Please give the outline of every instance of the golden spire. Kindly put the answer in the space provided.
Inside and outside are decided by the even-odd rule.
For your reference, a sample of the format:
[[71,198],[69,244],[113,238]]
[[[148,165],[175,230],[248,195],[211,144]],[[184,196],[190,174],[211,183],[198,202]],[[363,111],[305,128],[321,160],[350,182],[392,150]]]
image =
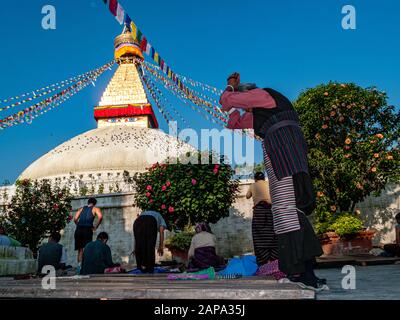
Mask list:
[[135,57],[141,59],[139,60],[144,60],[143,54],[139,44],[135,39],[132,33],[125,26],[122,34],[116,37],[114,41],[114,50],[115,48],[114,55],[115,59],[117,60],[121,58],[129,58]]
[[97,107],[95,107],[94,114],[99,126],[124,125],[143,127],[158,127],[157,121],[148,99],[140,77],[141,68],[141,64],[144,59],[141,49],[130,31],[125,27],[123,33],[115,38],[114,45],[115,50],[114,55],[119,65],[112,78],[106,88]]

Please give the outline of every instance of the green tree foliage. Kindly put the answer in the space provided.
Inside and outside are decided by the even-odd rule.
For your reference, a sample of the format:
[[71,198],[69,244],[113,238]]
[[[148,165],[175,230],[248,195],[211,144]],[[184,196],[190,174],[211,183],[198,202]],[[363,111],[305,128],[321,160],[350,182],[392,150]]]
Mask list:
[[6,225],[9,234],[31,249],[35,253],[41,241],[55,231],[61,231],[72,218],[70,215],[72,198],[68,189],[55,186],[53,187],[48,180],[35,181],[27,180],[16,181],[16,193],[11,199],[10,204],[6,207],[3,221]]
[[231,180],[234,172],[230,165],[224,164],[222,157],[219,164],[213,164],[215,160],[211,154],[207,155],[209,158],[209,164],[204,164],[204,154],[196,153],[198,154],[192,155],[193,159],[197,159],[197,164],[193,162],[186,164],[180,160],[168,161],[164,164],[156,163],[144,173],[137,174],[134,178],[136,187],[135,204],[143,210],[154,210],[160,212],[167,222],[170,229],[182,229],[195,223],[203,221],[211,223],[215,223],[222,218],[229,216],[229,209],[236,197],[239,184],[238,180]]
[[398,142],[400,135],[400,112],[396,111],[395,107],[388,105],[386,94],[374,88],[362,88],[352,83],[344,84],[330,82],[305,91],[299,96],[294,105],[299,115],[303,131],[309,147],[309,167],[317,197],[317,211],[319,222],[327,221],[325,218],[326,212],[353,212],[356,204],[362,201],[369,195],[379,195],[389,182],[399,182],[400,172],[400,155]]

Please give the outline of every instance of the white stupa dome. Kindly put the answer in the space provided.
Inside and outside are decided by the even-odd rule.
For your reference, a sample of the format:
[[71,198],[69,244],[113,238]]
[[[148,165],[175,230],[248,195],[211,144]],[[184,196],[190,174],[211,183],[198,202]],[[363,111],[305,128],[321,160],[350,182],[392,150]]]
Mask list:
[[158,129],[127,126],[107,126],[94,129],[77,136],[55,148],[34,162],[20,175],[19,179],[53,179],[57,177],[65,177],[90,174],[105,173],[116,171],[141,172],[155,163],[165,161],[167,157],[176,157],[195,150],[192,146]]

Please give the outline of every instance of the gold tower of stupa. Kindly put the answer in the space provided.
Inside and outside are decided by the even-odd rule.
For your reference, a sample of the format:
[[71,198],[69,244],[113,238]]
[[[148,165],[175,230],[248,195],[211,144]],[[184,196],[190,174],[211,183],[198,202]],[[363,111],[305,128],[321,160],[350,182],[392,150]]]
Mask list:
[[114,56],[118,64],[118,67],[102,96],[98,105],[94,110],[94,115],[99,127],[107,126],[124,125],[139,127],[157,128],[158,124],[152,108],[149,102],[140,77],[141,69],[140,65],[144,59],[139,45],[135,40],[131,32],[125,28],[122,34],[116,37],[114,43]]

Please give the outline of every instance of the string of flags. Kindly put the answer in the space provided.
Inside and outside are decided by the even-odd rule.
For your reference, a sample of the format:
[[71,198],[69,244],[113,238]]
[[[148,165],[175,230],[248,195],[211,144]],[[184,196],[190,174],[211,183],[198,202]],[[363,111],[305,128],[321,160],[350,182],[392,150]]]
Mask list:
[[[163,101],[165,105],[168,105],[173,112],[182,122],[186,128],[189,128],[190,126],[182,115],[173,105],[167,98],[162,91],[157,85],[157,82],[152,80],[157,80],[154,78],[148,77],[149,83],[150,83],[152,87]],[[177,128],[179,131],[179,126]]]
[[108,69],[116,62],[112,61],[113,62],[108,63],[103,66],[92,71],[88,72],[84,78],[79,78],[79,80],[67,88],[37,103],[4,118],[0,120],[0,130],[24,123],[30,124],[34,119],[43,114],[54,108],[62,103],[90,84],[94,84],[98,77]]
[[[15,96],[6,99],[0,100],[0,112],[20,105],[29,101],[31,101],[37,98],[45,95],[72,83],[76,82],[83,78],[85,78],[89,75],[96,71],[90,71],[71,78],[49,85],[43,87],[38,89]],[[1,106],[1,104],[21,99],[22,98],[26,98],[19,101],[14,102],[7,106]]]
[[[188,97],[188,96],[184,94],[184,98],[189,100],[196,105],[202,108],[208,113],[219,120],[223,123],[227,123],[227,119],[225,115],[221,114],[219,114],[220,110],[220,109],[216,107],[209,103],[205,104],[199,99],[195,96]],[[148,65],[144,65],[145,69],[159,79],[165,83],[169,83],[174,87],[178,89],[179,89],[174,82],[170,81],[171,80],[165,77],[155,69],[150,68]]]
[[[146,76],[142,76],[143,83],[144,83],[147,90],[149,92],[157,106],[158,109],[169,127],[172,128],[172,126],[170,126],[170,122],[174,120],[172,116],[170,115],[168,111],[165,110],[162,105],[157,94],[156,95],[156,90],[154,89],[153,84],[151,84],[149,80]],[[176,136],[179,133],[175,132]]]
[[210,121],[215,124],[223,126],[225,125],[222,123],[217,119],[212,116],[210,117],[208,112],[206,111],[202,108],[195,107],[191,102],[191,101],[186,99],[182,92],[168,82],[163,82],[165,88],[176,97],[186,105],[187,105],[194,111],[200,114],[201,117],[207,121]]
[[[172,81],[177,85],[178,89],[184,93],[188,99],[192,100],[196,104],[202,104],[212,108],[214,107],[212,103],[200,97],[187,86],[184,84],[179,75],[175,73],[151,44],[142,32],[137,26],[118,0],[102,0],[104,4],[108,5],[109,11],[121,25],[124,24],[132,34],[134,38],[139,44],[143,52],[147,55],[152,58],[162,72]],[[218,113],[222,113],[219,109]]]
[[[208,102],[206,106],[211,107],[215,112],[227,120],[229,119],[226,113],[222,112],[218,104],[217,95],[219,96],[222,91],[202,83],[196,81],[184,76],[181,76],[183,81],[188,83],[192,86],[198,88],[198,87],[204,92],[198,92],[197,89],[191,88],[193,96],[200,96],[203,100]],[[146,64],[146,67],[152,68],[154,72],[160,72],[160,68],[148,62],[143,62]],[[215,96],[213,97],[204,93],[206,91],[211,93]]]

